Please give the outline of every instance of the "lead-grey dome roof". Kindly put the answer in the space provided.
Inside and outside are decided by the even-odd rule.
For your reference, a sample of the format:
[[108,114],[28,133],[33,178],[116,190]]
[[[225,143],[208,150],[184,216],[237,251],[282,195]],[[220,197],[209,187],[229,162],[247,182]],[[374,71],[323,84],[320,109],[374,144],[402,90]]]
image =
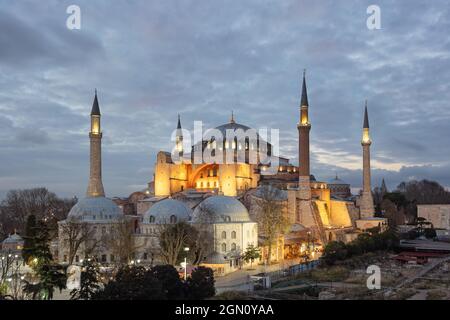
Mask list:
[[86,198],[80,199],[70,211],[68,215],[68,219],[75,219],[84,221],[89,222],[105,222],[114,221],[119,219],[124,216],[121,210],[111,199],[104,197],[88,197]]
[[208,198],[199,204],[194,211],[193,216],[193,223],[212,223],[235,222],[251,222],[248,211],[242,203],[233,197],[223,196],[213,196]]
[[24,241],[22,237],[15,233],[11,235],[3,241],[4,244],[17,243],[23,242]]
[[[189,207],[182,202],[177,200],[171,199],[166,199],[156,203],[144,214],[143,221],[144,224],[165,224],[170,222],[174,223],[182,221],[187,221],[191,218],[192,211]],[[171,220],[171,217],[175,217],[175,220]]]

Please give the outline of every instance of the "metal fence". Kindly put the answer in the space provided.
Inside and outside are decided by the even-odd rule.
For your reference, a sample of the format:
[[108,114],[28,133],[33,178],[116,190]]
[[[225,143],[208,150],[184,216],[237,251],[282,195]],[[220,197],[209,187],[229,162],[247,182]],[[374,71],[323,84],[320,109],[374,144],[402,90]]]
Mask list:
[[295,275],[304,272],[312,270],[318,266],[319,262],[317,259],[313,261],[290,266],[287,268],[269,272],[265,273],[267,274],[265,275],[270,277],[272,281],[276,281],[282,278]]

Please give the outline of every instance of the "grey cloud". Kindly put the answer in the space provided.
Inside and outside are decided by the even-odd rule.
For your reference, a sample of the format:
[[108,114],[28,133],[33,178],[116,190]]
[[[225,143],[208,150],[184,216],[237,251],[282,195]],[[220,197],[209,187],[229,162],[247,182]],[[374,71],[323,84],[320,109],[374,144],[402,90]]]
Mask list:
[[[151,179],[157,150],[170,150],[170,135],[176,124],[176,116],[180,112],[184,128],[193,128],[193,120],[203,120],[208,127],[226,123],[233,108],[239,122],[258,128],[265,126],[280,129],[281,139],[280,153],[297,160],[297,124],[301,69],[307,68],[313,145],[324,154],[312,154],[312,168],[317,177],[332,178],[336,170],[357,189],[361,184],[360,171],[321,162],[324,155],[331,159],[348,158],[353,162],[361,156],[360,142],[364,100],[369,98],[373,161],[384,165],[384,169],[374,165],[374,185],[385,175],[391,188],[404,178],[432,178],[450,187],[447,170],[450,153],[449,135],[450,65],[450,10],[445,0],[432,1],[416,0],[406,2],[378,1],[382,11],[382,30],[370,31],[366,28],[366,9],[370,1],[350,0],[345,2],[304,0],[231,2],[227,1],[77,1],[82,11],[82,30],[70,31],[65,28],[66,8],[72,2],[51,0],[45,2],[0,0],[0,136],[1,164],[7,163],[0,170],[0,197],[10,188],[44,185],[64,195],[84,194],[88,169],[88,140],[89,114],[94,88],[98,87],[104,134],[104,179],[108,195],[127,195],[132,187],[143,185]],[[28,128],[48,133],[46,144],[23,146],[15,137]],[[385,169],[393,163],[404,167],[396,171]]]
[[29,143],[35,145],[40,145],[49,143],[50,138],[47,132],[39,129],[34,129],[34,130],[30,128],[31,129],[24,129],[20,130],[16,133],[16,137],[17,141],[22,142]]

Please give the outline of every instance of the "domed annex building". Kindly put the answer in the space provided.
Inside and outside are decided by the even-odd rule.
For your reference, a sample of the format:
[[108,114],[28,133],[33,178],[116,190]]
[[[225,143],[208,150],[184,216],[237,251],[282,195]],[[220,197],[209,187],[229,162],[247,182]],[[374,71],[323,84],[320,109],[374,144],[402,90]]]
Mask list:
[[223,275],[236,270],[243,266],[246,263],[240,257],[250,245],[258,246],[258,228],[257,223],[251,220],[247,209],[242,203],[233,197],[223,196],[212,196],[201,202],[195,209],[193,213],[192,224],[199,230],[205,231],[210,235],[211,241],[211,245],[206,252],[202,260],[202,264],[213,269],[217,275]]
[[149,209],[142,216],[138,227],[134,236],[136,244],[136,259],[142,262],[146,262],[151,264],[155,263],[162,262],[159,252],[160,248],[159,241],[159,234],[164,226],[168,224],[175,224],[181,222],[190,222],[192,215],[192,210],[184,203],[180,201],[168,198],[156,203]]

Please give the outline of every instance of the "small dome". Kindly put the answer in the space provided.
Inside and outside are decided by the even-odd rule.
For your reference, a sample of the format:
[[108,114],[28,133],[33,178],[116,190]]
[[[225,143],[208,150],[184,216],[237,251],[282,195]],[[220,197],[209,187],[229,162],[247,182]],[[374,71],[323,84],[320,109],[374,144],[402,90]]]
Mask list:
[[233,197],[223,196],[213,196],[208,198],[199,204],[194,211],[193,216],[193,221],[199,223],[212,223],[235,222],[251,222],[248,211],[242,203]]
[[144,214],[143,221],[144,224],[158,224],[175,223],[183,221],[188,221],[193,211],[182,202],[177,200],[171,199],[166,199],[156,203]]
[[90,222],[101,222],[117,220],[124,216],[121,210],[112,200],[105,197],[89,197],[87,198],[80,199],[70,211],[68,215],[68,219],[76,219],[85,221]]
[[346,185],[349,184],[339,178],[337,175],[333,180],[332,180],[327,184],[340,185]]
[[17,234],[13,234],[11,235],[3,241],[3,244],[11,244],[24,242],[23,238]]

